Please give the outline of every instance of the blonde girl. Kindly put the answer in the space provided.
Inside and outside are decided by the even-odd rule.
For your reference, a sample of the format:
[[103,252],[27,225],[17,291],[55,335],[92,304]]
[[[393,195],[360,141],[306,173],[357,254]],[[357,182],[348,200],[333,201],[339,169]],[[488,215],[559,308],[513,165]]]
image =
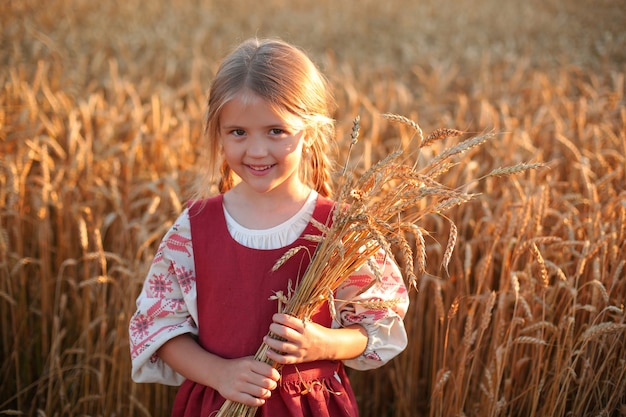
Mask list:
[[[299,49],[283,41],[251,39],[240,44],[221,64],[210,88],[205,132],[210,155],[205,177],[200,180],[195,198],[180,215],[162,241],[144,283],[129,330],[134,381],[181,385],[172,410],[172,416],[213,416],[226,399],[259,408],[257,416],[285,417],[290,416],[358,416],[358,408],[344,366],[365,370],[382,366],[406,347],[406,335],[402,320],[408,306],[407,292],[396,263],[382,253],[375,258],[384,274],[376,285],[365,288],[374,275],[367,265],[351,276],[336,293],[336,313],[332,318],[328,307],[320,309],[309,323],[277,312],[276,294],[287,294],[309,263],[307,251],[301,251],[273,273],[272,266],[286,251],[297,246],[307,246],[312,254],[316,245],[304,236],[319,233],[310,220],[326,222],[332,209],[329,150],[333,139],[334,125],[331,116],[333,101],[325,80],[311,60]],[[268,356],[282,367],[280,371],[252,357],[263,341],[269,346]],[[285,340],[266,338],[269,330]],[[211,195],[211,185],[217,183],[219,193]],[[393,303],[367,303],[367,301],[400,300]],[[367,305],[391,306],[373,309]]]

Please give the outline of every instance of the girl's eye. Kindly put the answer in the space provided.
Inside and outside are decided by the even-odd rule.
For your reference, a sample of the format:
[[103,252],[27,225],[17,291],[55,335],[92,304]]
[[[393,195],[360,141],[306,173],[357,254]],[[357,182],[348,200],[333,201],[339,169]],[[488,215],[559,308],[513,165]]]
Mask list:
[[245,131],[242,129],[235,129],[231,131],[231,134],[235,136],[241,136],[245,135]]
[[285,133],[285,130],[278,128],[274,128],[270,129],[270,134],[275,135],[280,135]]

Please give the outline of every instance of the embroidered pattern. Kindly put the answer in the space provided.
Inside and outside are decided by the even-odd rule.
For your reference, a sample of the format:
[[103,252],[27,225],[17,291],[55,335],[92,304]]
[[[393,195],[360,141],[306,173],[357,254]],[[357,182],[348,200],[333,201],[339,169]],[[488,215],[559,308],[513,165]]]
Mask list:
[[370,351],[372,352],[368,352],[364,353],[364,356],[368,359],[380,362],[381,361],[382,361],[381,357],[374,351]]
[[172,284],[171,280],[165,278],[164,274],[160,274],[154,275],[148,280],[149,289],[153,295],[159,298],[165,298],[167,293],[171,293],[173,291]]
[[182,289],[185,294],[188,294],[195,285],[195,270],[186,268],[184,265],[178,267],[174,267],[178,280],[178,282]]
[[173,233],[167,240],[165,244],[167,248],[174,251],[178,251],[184,253],[189,257],[191,257],[191,250],[190,252],[191,244],[191,239],[178,233]]
[[144,338],[148,336],[150,328],[153,326],[154,322],[153,318],[140,313],[134,316],[132,320],[130,325],[131,337],[136,338]]

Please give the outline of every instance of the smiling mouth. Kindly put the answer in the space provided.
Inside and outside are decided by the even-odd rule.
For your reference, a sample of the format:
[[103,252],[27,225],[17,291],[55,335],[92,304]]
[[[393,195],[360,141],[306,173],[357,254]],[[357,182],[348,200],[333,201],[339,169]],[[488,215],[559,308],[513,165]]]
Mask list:
[[270,164],[272,165],[268,165],[258,166],[248,165],[249,168],[254,171],[261,172],[269,169],[273,167],[276,164]]
[[271,164],[273,165],[248,165],[249,168],[254,171],[265,171],[269,169],[275,165],[276,164]]

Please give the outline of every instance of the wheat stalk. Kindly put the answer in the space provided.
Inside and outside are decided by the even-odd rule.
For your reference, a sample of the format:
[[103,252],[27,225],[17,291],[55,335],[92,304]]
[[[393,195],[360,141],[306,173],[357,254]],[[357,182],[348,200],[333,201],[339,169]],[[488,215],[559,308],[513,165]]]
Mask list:
[[519,173],[529,171],[527,170],[537,169],[545,166],[545,164],[537,163],[522,163],[506,167],[496,168],[486,175],[488,176],[499,177],[503,176],[507,176]]
[[448,270],[448,266],[454,249],[456,245],[457,237],[458,233],[457,226],[452,222],[450,222],[450,229],[448,241],[445,251],[443,256],[442,265],[446,272],[446,274],[449,274]]
[[428,146],[436,141],[442,140],[451,137],[455,137],[463,135],[465,133],[459,130],[447,128],[440,128],[435,130],[429,135],[425,139],[421,144],[420,147],[424,147]]
[[513,343],[520,344],[544,345],[547,345],[547,342],[542,339],[536,338],[537,337],[525,336],[520,336],[513,340]]
[[613,333],[622,332],[626,329],[626,325],[621,323],[603,322],[592,326],[585,330],[580,337],[580,342],[586,342],[592,339],[596,339],[601,337],[601,336]]

